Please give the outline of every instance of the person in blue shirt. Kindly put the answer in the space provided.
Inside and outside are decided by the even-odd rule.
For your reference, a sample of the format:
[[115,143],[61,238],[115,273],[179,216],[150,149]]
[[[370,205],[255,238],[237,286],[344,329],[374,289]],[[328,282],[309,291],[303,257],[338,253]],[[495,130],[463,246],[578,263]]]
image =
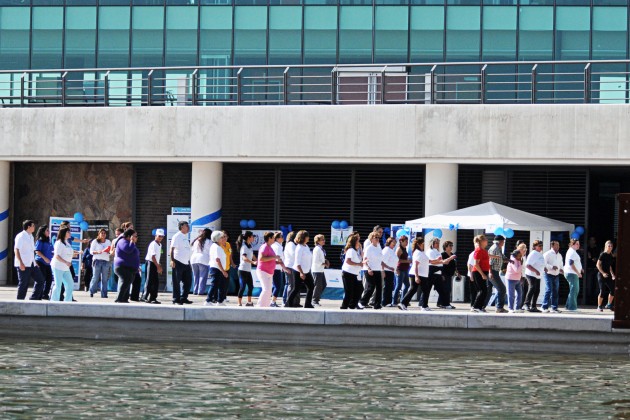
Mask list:
[[90,287],[91,280],[93,275],[93,266],[92,268],[93,260],[93,256],[90,251],[89,245],[84,251],[81,259],[81,263],[82,263],[81,267],[83,271],[83,279],[86,291],[88,291]]
[[48,225],[42,225],[37,231],[35,247],[35,261],[45,279],[44,288],[42,296],[42,299],[46,300],[50,300],[50,292],[53,280],[52,270],[50,264],[52,258],[54,253],[54,246],[50,240],[50,234]]

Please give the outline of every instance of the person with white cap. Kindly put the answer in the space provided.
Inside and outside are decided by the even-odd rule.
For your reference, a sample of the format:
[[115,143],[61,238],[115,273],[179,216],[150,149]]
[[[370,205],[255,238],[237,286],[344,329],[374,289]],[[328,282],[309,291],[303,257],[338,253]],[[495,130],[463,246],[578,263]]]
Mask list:
[[151,304],[158,304],[162,303],[157,300],[159,284],[159,275],[161,275],[163,271],[162,267],[159,262],[161,257],[162,247],[161,243],[165,235],[164,229],[156,229],[154,241],[149,244],[145,261],[146,266],[145,270],[146,274],[145,290],[141,300]]

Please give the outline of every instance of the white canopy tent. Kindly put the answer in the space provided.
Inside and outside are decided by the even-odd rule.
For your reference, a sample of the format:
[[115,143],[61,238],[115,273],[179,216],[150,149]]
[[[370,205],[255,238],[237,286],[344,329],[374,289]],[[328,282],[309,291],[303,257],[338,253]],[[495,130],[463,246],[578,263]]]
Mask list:
[[405,225],[416,231],[424,229],[448,229],[455,225],[459,229],[483,229],[487,232],[492,232],[499,227],[504,229],[509,228],[513,230],[524,231],[551,232],[574,231],[575,225],[537,215],[492,202],[482,204],[442,214],[434,215],[405,222]]

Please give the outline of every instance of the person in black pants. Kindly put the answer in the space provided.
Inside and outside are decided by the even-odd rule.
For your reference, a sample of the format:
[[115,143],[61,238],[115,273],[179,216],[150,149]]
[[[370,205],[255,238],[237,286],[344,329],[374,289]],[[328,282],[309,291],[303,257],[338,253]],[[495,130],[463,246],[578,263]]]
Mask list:
[[171,266],[173,270],[173,274],[172,287],[173,285],[172,300],[173,304],[192,304],[192,301],[188,300],[188,296],[192,285],[192,269],[190,263],[191,250],[190,243],[187,236],[190,229],[187,221],[179,221],[178,226],[179,232],[176,233],[171,240],[170,254],[171,260]]
[[409,279],[410,286],[398,306],[400,310],[407,310],[413,296],[421,289],[421,304],[424,310],[429,310],[428,305],[428,298],[431,288],[431,284],[428,276],[429,270],[429,258],[424,252],[424,239],[421,237],[416,237],[412,243],[412,258],[411,269]]
[[371,232],[367,239],[371,242],[364,251],[364,270],[366,270],[366,287],[360,300],[358,306],[361,309],[370,307],[368,303],[373,294],[375,304],[374,309],[381,309],[382,295],[382,287],[383,283],[382,278],[383,263],[382,252],[379,243],[379,237],[377,232]]
[[42,295],[42,299],[46,300],[50,300],[50,295],[53,279],[52,270],[50,264],[54,254],[54,247],[50,240],[50,234],[48,225],[43,225],[37,231],[35,247],[35,261],[43,276],[45,281]]
[[477,293],[472,310],[472,312],[486,312],[483,306],[485,305],[487,290],[487,284],[489,276],[490,264],[489,255],[486,249],[488,241],[485,235],[479,235],[474,238],[475,247],[474,260],[473,275],[477,291]]
[[362,283],[358,277],[363,263],[362,252],[360,246],[360,238],[357,233],[348,237],[344,252],[344,262],[342,268],[342,277],[344,288],[344,297],[340,309],[356,309],[361,294],[363,290]]
[[139,255],[139,251],[136,245],[138,237],[134,229],[127,229],[116,243],[116,256],[114,261],[115,271],[119,277],[117,303],[128,303],[129,299],[129,288],[139,268],[140,260]]
[[446,309],[456,309],[450,302],[452,290],[452,279],[455,275],[457,270],[456,256],[452,252],[454,243],[450,241],[445,241],[443,244],[443,251],[441,255],[443,260],[442,277],[443,285],[442,289],[443,293],[440,295],[437,303],[438,307]]
[[89,290],[93,274],[93,257],[90,251],[89,245],[84,251],[81,259],[83,272],[83,280],[85,287],[85,291]]
[[294,263],[292,267],[295,279],[295,287],[287,297],[287,301],[290,307],[298,307],[302,306],[293,304],[300,292],[300,282],[306,286],[307,290],[306,298],[304,304],[304,308],[315,308],[312,304],[312,299],[314,287],[314,283],[311,272],[312,254],[307,244],[310,236],[308,231],[302,230],[297,233],[295,241],[296,245]]
[[158,304],[162,303],[157,300],[159,285],[159,275],[161,275],[163,271],[159,261],[161,257],[161,243],[164,237],[164,229],[157,229],[154,240],[149,245],[145,261],[146,282],[145,283],[145,292],[142,297],[142,301],[152,304]]

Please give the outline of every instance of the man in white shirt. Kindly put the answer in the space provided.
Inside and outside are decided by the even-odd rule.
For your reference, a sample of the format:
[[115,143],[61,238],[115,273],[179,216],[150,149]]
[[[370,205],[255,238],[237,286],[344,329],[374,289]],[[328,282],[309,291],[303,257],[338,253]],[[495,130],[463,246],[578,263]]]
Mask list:
[[146,275],[145,290],[141,300],[151,304],[159,304],[162,303],[157,300],[159,285],[159,275],[161,275],[163,271],[159,262],[161,257],[162,246],[161,243],[164,237],[164,229],[157,229],[154,240],[149,244],[145,261],[146,266],[145,271]]
[[187,221],[179,221],[178,226],[179,232],[176,233],[171,240],[170,253],[171,261],[173,290],[172,299],[173,304],[192,304],[193,302],[187,299],[192,285],[192,270],[190,263],[191,249],[188,234],[190,229]]
[[580,287],[579,280],[583,274],[581,259],[577,251],[580,247],[579,239],[571,239],[569,245],[565,258],[564,273],[566,279],[569,284],[569,295],[566,302],[566,310],[570,312],[577,312],[577,298]]
[[558,308],[559,292],[559,276],[562,272],[563,262],[563,258],[559,251],[560,245],[558,241],[551,241],[551,249],[544,253],[543,257],[545,262],[544,272],[544,276],[546,284],[546,288],[542,304],[542,308],[543,312],[548,312],[550,311],[549,307],[551,306],[551,313],[560,313]]
[[[372,307],[375,309],[382,309],[382,276],[383,264],[382,251],[379,244],[380,239],[377,232],[371,232],[368,238],[371,243],[364,249],[364,264],[363,268],[366,273],[366,277],[365,281],[366,285],[364,292],[357,307],[361,309]],[[374,303],[368,303],[368,300],[372,301]]]
[[16,267],[18,278],[17,300],[24,300],[26,296],[29,283],[32,277],[34,281],[34,288],[29,300],[41,300],[44,287],[45,280],[37,265],[35,263],[35,243],[33,235],[35,228],[35,222],[31,220],[27,220],[22,223],[23,231],[16,235],[14,243],[14,267]]
[[525,306],[529,312],[541,312],[537,307],[537,302],[540,290],[540,283],[545,264],[545,260],[542,252],[543,243],[539,239],[533,242],[532,249],[525,263],[526,268],[525,273],[528,284],[528,292],[525,299]]

